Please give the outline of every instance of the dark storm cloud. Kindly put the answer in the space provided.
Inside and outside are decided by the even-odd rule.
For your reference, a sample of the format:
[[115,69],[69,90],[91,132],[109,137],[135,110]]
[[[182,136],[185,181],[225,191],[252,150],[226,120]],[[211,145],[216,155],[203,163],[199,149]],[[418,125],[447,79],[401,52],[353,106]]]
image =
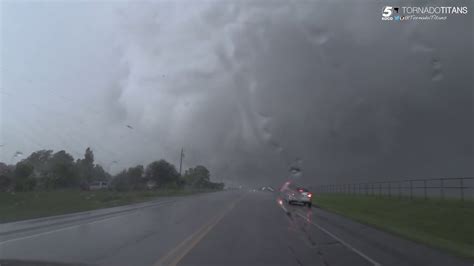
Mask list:
[[[183,11],[183,6],[174,7],[177,25],[171,25],[169,31],[159,21],[161,5],[154,6],[148,13],[155,17],[138,22],[147,28],[135,26],[138,30],[132,33],[147,55],[158,54],[154,60],[163,60],[162,55],[170,52],[178,57],[171,68],[178,68],[179,76],[170,75],[171,82],[162,89],[171,95],[176,116],[183,118],[182,125],[170,118],[169,124],[179,124],[168,137],[176,144],[184,143],[190,155],[190,160],[210,163],[218,175],[247,182],[285,178],[290,165],[300,157],[306,182],[326,182],[383,178],[472,175],[472,160],[472,25],[467,17],[441,24],[412,24],[403,26],[379,22],[381,5],[367,3],[289,2],[271,2],[201,5]],[[155,36],[171,37],[175,49],[158,44],[153,46]],[[159,81],[160,73],[155,72],[156,87],[167,81]],[[175,106],[187,102],[182,108]]]
[[[180,148],[185,147],[185,166],[200,164],[209,165],[215,178],[235,183],[252,184],[276,184],[288,176],[290,167],[303,168],[303,182],[312,184],[395,178],[474,175],[473,163],[472,15],[450,19],[441,23],[426,22],[401,24],[380,22],[382,4],[366,2],[292,1],[179,2],[133,3],[116,12],[115,35],[120,51],[115,73],[108,77],[110,83],[101,94],[106,99],[102,107],[105,111],[94,129],[101,132],[100,141],[109,158],[125,166],[147,162],[163,157],[177,164]],[[473,6],[467,0],[464,5]]]

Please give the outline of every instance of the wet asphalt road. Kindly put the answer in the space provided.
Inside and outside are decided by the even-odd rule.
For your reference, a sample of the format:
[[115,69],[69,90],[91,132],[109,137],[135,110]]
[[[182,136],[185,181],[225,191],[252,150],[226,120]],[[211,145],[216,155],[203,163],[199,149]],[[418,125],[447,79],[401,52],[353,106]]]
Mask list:
[[71,264],[114,265],[317,265],[474,265],[470,262],[454,258],[440,251],[405,240],[319,209],[279,204],[275,194],[268,192],[227,191],[183,197],[164,198],[153,202],[75,215],[0,225],[0,258],[2,265],[24,265],[16,260],[34,262],[26,265],[46,265],[56,262]]

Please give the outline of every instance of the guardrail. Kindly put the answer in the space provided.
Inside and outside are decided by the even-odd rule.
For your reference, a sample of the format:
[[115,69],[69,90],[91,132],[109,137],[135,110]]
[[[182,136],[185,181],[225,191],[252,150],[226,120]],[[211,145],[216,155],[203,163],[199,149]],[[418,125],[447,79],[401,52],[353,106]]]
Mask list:
[[412,179],[385,181],[373,182],[366,182],[328,185],[315,186],[313,191],[317,193],[341,193],[359,195],[370,195],[396,197],[408,197],[412,198],[416,197],[431,198],[437,197],[442,199],[447,198],[458,198],[462,200],[469,198],[474,199],[474,177],[461,177],[459,178],[441,178],[419,179]]

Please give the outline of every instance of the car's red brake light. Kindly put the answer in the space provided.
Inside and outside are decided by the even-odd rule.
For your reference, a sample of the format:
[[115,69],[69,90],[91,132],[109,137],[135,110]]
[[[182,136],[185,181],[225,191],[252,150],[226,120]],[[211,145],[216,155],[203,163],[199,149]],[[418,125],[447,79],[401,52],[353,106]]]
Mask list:
[[308,193],[308,197],[312,197],[312,193]]

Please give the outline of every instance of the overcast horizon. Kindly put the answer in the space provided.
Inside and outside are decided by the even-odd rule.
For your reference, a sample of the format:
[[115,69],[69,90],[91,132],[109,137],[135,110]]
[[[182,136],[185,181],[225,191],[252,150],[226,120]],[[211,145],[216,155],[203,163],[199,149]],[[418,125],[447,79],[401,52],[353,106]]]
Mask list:
[[[353,3],[279,1],[264,2],[162,1],[129,3],[109,1],[93,2],[49,2],[1,1],[0,116],[0,162],[13,164],[39,149],[65,150],[76,158],[82,157],[86,148],[91,146],[100,165],[113,174],[125,168],[164,159],[178,166],[181,147],[185,150],[183,169],[201,164],[210,168],[213,180],[234,184],[256,185],[277,184],[287,177],[292,166],[302,168],[303,183],[320,184],[410,178],[474,176],[473,31],[472,1],[459,1],[451,4],[468,6],[470,13],[465,16],[454,16],[445,21],[398,24],[381,21],[382,3],[368,1]],[[13,156],[20,151],[24,156]]]

